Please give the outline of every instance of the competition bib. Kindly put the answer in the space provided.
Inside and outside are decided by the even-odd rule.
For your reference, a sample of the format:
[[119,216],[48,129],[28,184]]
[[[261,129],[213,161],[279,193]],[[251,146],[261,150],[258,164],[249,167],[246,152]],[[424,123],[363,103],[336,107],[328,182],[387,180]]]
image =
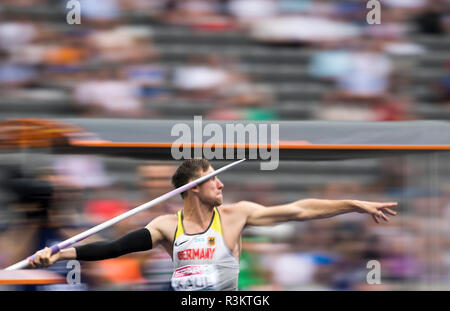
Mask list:
[[215,290],[216,286],[218,282],[218,273],[216,268],[212,265],[189,265],[176,269],[173,274],[171,283],[174,290],[179,291],[206,290]]

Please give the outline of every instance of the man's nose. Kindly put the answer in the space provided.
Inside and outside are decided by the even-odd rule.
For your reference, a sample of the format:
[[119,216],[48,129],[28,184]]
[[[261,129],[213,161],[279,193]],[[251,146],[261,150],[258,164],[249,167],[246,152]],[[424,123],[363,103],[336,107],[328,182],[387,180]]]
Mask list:
[[225,186],[224,185],[218,178],[217,181],[217,186],[220,190],[221,189]]

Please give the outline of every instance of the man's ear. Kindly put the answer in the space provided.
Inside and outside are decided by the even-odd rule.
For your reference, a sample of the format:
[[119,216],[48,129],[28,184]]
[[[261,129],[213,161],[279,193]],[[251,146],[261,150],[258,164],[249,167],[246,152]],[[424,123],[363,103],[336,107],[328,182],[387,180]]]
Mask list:
[[200,190],[198,185],[196,186],[191,188],[190,190],[195,193],[199,193]]

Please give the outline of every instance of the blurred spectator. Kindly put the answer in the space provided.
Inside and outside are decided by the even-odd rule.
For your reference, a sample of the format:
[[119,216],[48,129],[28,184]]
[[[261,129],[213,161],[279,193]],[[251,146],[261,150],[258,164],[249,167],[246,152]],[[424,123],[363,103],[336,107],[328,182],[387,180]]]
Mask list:
[[98,224],[127,212],[129,209],[129,204],[126,200],[115,198],[103,197],[99,191],[96,192],[96,197],[87,201],[85,205],[84,212],[87,219],[93,223],[97,223]]
[[106,173],[102,162],[94,156],[72,155],[67,156],[61,156],[54,160],[53,169],[59,174],[66,177],[66,182],[77,188],[95,188],[108,186],[112,184],[112,182]]
[[340,102],[338,103],[326,103],[317,108],[314,113],[314,117],[321,120],[338,121],[372,121],[373,115],[372,108],[367,105],[360,105],[356,106],[351,104],[342,103]]
[[126,80],[127,80],[139,87],[139,96],[143,98],[156,99],[168,99],[170,95],[167,86],[168,74],[165,68],[156,63],[151,63],[145,64],[139,63],[141,64],[132,64],[125,66],[122,70],[122,74]]
[[449,5],[443,1],[437,0],[439,1],[427,1],[424,9],[420,13],[414,20],[415,24],[417,25],[418,29],[421,33],[433,35],[441,35],[445,33],[445,29],[443,8]]
[[339,44],[334,44],[330,43],[326,44],[324,43],[318,47],[319,49],[312,54],[309,64],[308,71],[311,76],[320,79],[329,80],[334,82],[339,78],[347,74],[351,65],[351,51],[350,51],[344,47],[339,46]]
[[4,89],[25,87],[36,81],[35,80],[38,73],[31,63],[26,63],[14,56],[17,53],[24,49],[26,46],[39,38],[39,33],[40,27],[22,15],[18,17],[9,17],[0,21],[0,88],[6,88]]
[[385,274],[384,277],[385,280],[401,280],[404,282],[413,282],[418,279],[422,272],[422,266],[416,255],[416,247],[418,242],[417,238],[413,240],[411,235],[407,235],[406,231],[396,236],[390,236],[389,238],[385,238],[383,242],[386,247],[381,263]]
[[[143,261],[143,274],[147,282],[145,286],[146,290],[172,290],[171,283],[171,278],[173,271],[173,264],[171,258],[163,248],[159,248],[153,249]],[[143,165],[138,167],[139,181],[143,194],[143,200],[148,201],[160,196],[172,190],[171,177],[176,169],[176,165]],[[176,197],[170,199],[147,210],[140,213],[141,216],[139,225],[144,226],[148,224],[154,218],[162,214],[174,213],[183,207],[180,198]],[[141,202],[136,204],[143,204]]]
[[[171,181],[171,177],[174,173],[177,167],[173,165],[161,165],[142,165],[137,168],[139,179],[139,185],[141,189],[143,198],[138,204],[149,201],[166,193],[172,190],[173,188]],[[175,197],[155,206],[148,210],[142,212],[142,219],[144,219],[141,225],[145,225],[158,215],[170,213],[176,213],[176,212],[182,203],[180,198]]]
[[187,0],[183,1],[167,1],[166,6],[166,11],[163,15],[165,21],[171,24],[179,26],[189,26],[196,30],[219,31],[229,30],[234,28],[234,23],[227,15],[222,13],[227,10],[225,10],[221,2],[222,1],[212,0],[207,1],[201,0]]
[[346,96],[365,99],[365,98],[382,97],[389,91],[389,80],[392,69],[392,64],[388,57],[379,52],[381,47],[376,44],[364,43],[360,50],[351,53],[351,58],[352,60],[350,68],[346,75],[342,76],[338,79],[338,86]]
[[450,61],[445,62],[445,67],[447,71],[447,74],[442,77],[438,82],[436,86],[436,91],[439,102],[445,104],[450,104]]
[[159,196],[170,190],[173,186],[171,182],[171,177],[174,173],[176,169],[176,165],[164,164],[150,164],[139,166],[137,170],[140,178],[139,183],[142,189],[145,199],[148,199]]
[[[59,176],[49,169],[38,169],[35,174],[24,174],[17,170],[15,174],[10,174],[9,188],[15,195],[15,200],[10,203],[9,207],[13,221],[0,238],[0,244],[2,244],[2,252],[8,265],[18,261],[22,258],[28,256],[31,250],[39,249],[56,244],[68,238],[67,233],[63,228],[73,225],[74,218],[71,218],[68,200],[74,200],[73,189],[70,184],[66,183],[63,176]],[[65,277],[67,273],[66,262],[62,261],[47,269]],[[38,290],[42,289],[39,285],[33,286],[24,287],[28,290]],[[66,290],[83,288],[83,286],[67,285]],[[47,285],[47,290],[52,290],[52,285]],[[18,243],[24,247],[17,247]],[[20,238],[20,243],[16,240]]]
[[392,72],[392,63],[388,57],[381,52],[382,47],[381,42],[377,41],[370,42],[364,41],[360,41],[356,50],[351,51],[349,56],[351,60],[348,64],[347,70],[337,77],[337,92],[325,95],[325,100],[363,101],[370,101],[382,99],[386,96],[390,90],[390,80]]
[[4,185],[14,198],[10,207],[15,213],[31,222],[44,223],[48,220],[48,211],[50,207],[52,198],[54,191],[54,187],[47,181],[42,178],[36,178],[24,173],[19,167],[15,168],[9,168],[8,183]]
[[[198,55],[193,55],[190,59],[188,65],[177,67],[174,72],[173,82],[176,89],[180,92],[180,96],[187,98],[206,100],[214,100],[215,104],[206,116],[210,119],[229,120],[274,118],[273,114],[268,110],[264,109],[271,104],[271,96],[263,89],[258,87],[242,72],[241,68],[236,62],[221,59],[219,56],[211,54],[206,56]],[[259,108],[258,111],[251,108]]]
[[56,69],[60,68],[63,69],[66,67],[70,68],[71,66],[78,67],[86,60],[88,53],[87,49],[83,48],[83,47],[78,40],[71,41],[67,40],[67,43],[63,43],[60,45],[52,46],[48,46],[45,55],[44,61],[47,65]]
[[124,79],[123,73],[119,73],[114,69],[102,68],[97,71],[95,78],[91,80],[81,82],[74,87],[73,94],[76,106],[87,116],[108,117],[144,117],[145,115],[140,97],[140,92],[138,87],[133,83]]
[[270,285],[271,279],[271,274],[267,268],[263,266],[264,255],[270,254],[270,250],[275,246],[266,237],[249,237],[251,236],[244,238],[241,253],[240,263],[239,284],[238,286],[239,290],[275,290],[280,288]]
[[370,103],[354,103],[336,102],[323,104],[323,105],[315,110],[315,114],[316,118],[323,120],[359,121],[395,121],[414,120],[416,117],[411,110],[411,102],[406,98],[390,96],[383,97]]
[[450,75],[446,75],[441,81],[442,93],[442,101],[447,104],[449,104],[450,102]]
[[247,25],[275,16],[278,14],[277,2],[273,0],[231,0],[228,4],[228,11],[240,24]]
[[154,18],[162,18],[166,9],[170,2],[174,2],[170,0],[155,0],[151,1],[143,0],[122,0],[121,5],[122,11],[128,14],[136,14],[137,12],[147,14]]
[[176,88],[187,96],[191,96],[195,98],[202,98],[214,96],[222,88],[231,83],[233,78],[231,73],[223,67],[221,61],[217,56],[213,55],[202,56],[198,55],[190,57],[188,64],[184,66],[177,67],[174,72],[174,79],[173,83]]
[[398,121],[413,120],[417,118],[412,111],[411,107],[412,105],[410,99],[406,98],[387,96],[373,105],[373,119],[370,121]]
[[[409,23],[404,22],[405,17],[413,14],[405,15],[404,13],[400,13],[396,10],[411,10],[416,11],[416,5],[420,8],[420,3],[424,4],[423,1],[418,1],[404,2],[392,1],[401,6],[401,8],[393,9],[390,7],[382,8],[382,24],[366,25],[363,30],[367,40],[378,40],[384,48],[384,51],[392,55],[407,56],[411,56],[423,54],[426,50],[424,46],[410,39],[409,34],[414,31],[414,27]],[[413,5],[410,7],[407,5]]]
[[218,104],[215,108],[210,110],[206,115],[206,119],[213,120],[242,120],[246,119],[245,114],[242,110],[226,105]]
[[102,62],[132,62],[152,59],[157,53],[150,40],[152,33],[148,27],[132,26],[120,26],[103,30],[92,31],[88,39],[88,43],[92,45],[96,52],[96,60]]
[[13,5],[19,7],[31,7],[36,5],[40,5],[48,3],[49,0],[2,0],[3,4],[8,5]]
[[332,261],[326,256],[310,253],[292,252],[293,251],[284,250],[286,251],[276,254],[275,253],[268,257],[267,264],[271,271],[273,284],[282,290],[330,290],[329,286],[321,284],[315,280],[316,275],[322,265],[326,265],[331,264]]
[[278,118],[276,112],[269,108],[249,108],[239,109],[232,106],[224,105],[223,106],[219,104],[217,107],[209,111],[206,115],[206,119],[213,120],[253,120],[257,121],[270,120],[275,120]]
[[158,248],[151,250],[147,255],[143,264],[142,272],[144,277],[146,281],[145,287],[138,287],[139,289],[152,290],[160,290],[169,291],[173,290],[171,284],[171,279],[174,269],[172,259],[166,251],[162,247],[158,247]]
[[120,0],[100,0],[96,1],[84,0],[77,0],[80,4],[81,12],[81,19],[91,23],[97,24],[98,26],[102,26],[109,25],[118,21],[121,15],[120,8]]
[[357,38],[361,32],[359,28],[351,24],[323,17],[307,16],[280,16],[253,23],[250,29],[250,35],[255,39],[261,42],[279,44],[305,43],[310,44],[331,41],[347,40]]
[[272,104],[272,95],[269,90],[256,84],[248,75],[243,72],[243,66],[236,60],[228,60],[223,63],[221,67],[227,68],[229,76],[231,76],[230,83],[224,85],[224,87],[218,90],[218,97],[226,104],[237,107],[255,107],[264,108]]
[[278,3],[278,8],[279,14],[284,15],[296,15],[310,12],[313,8],[314,4],[314,1],[310,0],[279,0]]
[[5,50],[10,52],[14,52],[19,50],[27,44],[38,38],[39,34],[39,28],[36,24],[29,20],[24,17],[18,17],[14,18],[10,17],[11,18],[3,19],[0,23],[0,49]]
[[[102,261],[86,262],[83,269],[84,277],[88,279],[88,284],[96,288],[113,290],[114,289],[120,289],[125,290],[130,289],[135,285],[144,284],[145,282],[142,272],[143,256],[146,255],[139,252],[120,257]],[[95,198],[88,200],[85,205],[84,212],[85,218],[92,224],[99,224],[118,216],[130,210],[131,207],[129,202],[121,198],[121,191],[115,186],[110,187],[97,190],[95,194]],[[96,238],[98,240],[105,238],[110,240],[115,239],[136,229],[131,217],[118,223],[112,227],[98,234]],[[84,241],[80,243],[87,243],[90,241]],[[88,238],[91,242],[93,238]]]
[[37,73],[35,69],[31,66],[23,64],[18,63],[10,60],[9,55],[5,52],[0,51],[0,88],[8,89],[25,87],[30,84],[36,81]]

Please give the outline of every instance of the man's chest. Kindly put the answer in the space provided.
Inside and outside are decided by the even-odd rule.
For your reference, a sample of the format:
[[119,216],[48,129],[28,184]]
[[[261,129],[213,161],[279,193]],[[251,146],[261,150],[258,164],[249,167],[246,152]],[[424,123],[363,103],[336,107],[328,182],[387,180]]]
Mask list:
[[[244,227],[245,223],[226,213],[221,213],[220,216],[221,230],[221,234],[223,241],[225,245],[232,253],[238,259],[240,254],[241,238],[241,233]],[[179,225],[178,221],[179,220],[175,219],[168,222],[165,227],[163,232],[162,232],[165,238],[163,245],[168,252],[168,253],[172,255],[175,239]],[[194,224],[187,223],[186,221],[183,225],[184,233],[186,233],[190,236],[194,236],[198,233],[202,233],[202,229]]]

